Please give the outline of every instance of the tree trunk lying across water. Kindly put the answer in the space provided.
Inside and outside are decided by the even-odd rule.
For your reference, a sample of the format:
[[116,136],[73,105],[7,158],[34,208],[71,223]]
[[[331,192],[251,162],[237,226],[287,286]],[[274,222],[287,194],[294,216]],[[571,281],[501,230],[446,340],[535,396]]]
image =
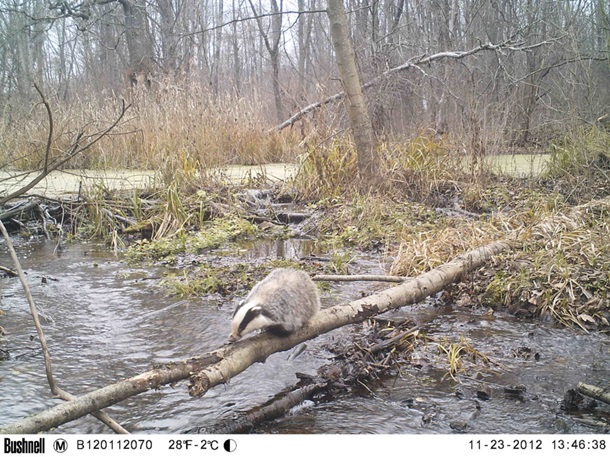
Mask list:
[[255,362],[264,362],[271,354],[287,350],[302,342],[345,325],[361,322],[375,315],[407,305],[416,303],[442,290],[448,285],[457,281],[466,274],[480,267],[492,257],[510,248],[510,243],[503,241],[498,241],[471,251],[445,264],[394,287],[344,305],[339,305],[320,311],[307,326],[287,337],[281,338],[264,333],[222,347],[205,355],[178,362],[165,364],[145,373],[112,384],[0,428],[0,434],[20,434],[35,433],[53,428],[151,389],[189,378],[191,382],[189,389],[192,395],[202,396],[211,388],[230,379],[245,370]]
[[603,402],[609,404],[610,404],[610,389],[603,389],[597,386],[587,384],[579,382],[576,388],[577,391],[582,394]]

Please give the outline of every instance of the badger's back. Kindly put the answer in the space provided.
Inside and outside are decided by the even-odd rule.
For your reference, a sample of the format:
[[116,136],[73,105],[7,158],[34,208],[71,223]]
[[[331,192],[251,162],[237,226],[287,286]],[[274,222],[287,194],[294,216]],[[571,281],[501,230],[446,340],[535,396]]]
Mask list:
[[297,330],[308,322],[318,311],[320,307],[319,297],[317,288],[307,273],[289,268],[280,268],[273,271],[253,288],[246,298],[234,312],[231,338],[234,340],[254,330],[264,328],[281,335],[289,334]]
[[319,309],[319,300],[317,288],[307,273],[297,270],[286,268],[282,268],[273,271],[253,289],[246,299],[246,303],[254,303],[262,306],[267,317],[278,324],[277,330],[289,333],[293,332],[304,325]]

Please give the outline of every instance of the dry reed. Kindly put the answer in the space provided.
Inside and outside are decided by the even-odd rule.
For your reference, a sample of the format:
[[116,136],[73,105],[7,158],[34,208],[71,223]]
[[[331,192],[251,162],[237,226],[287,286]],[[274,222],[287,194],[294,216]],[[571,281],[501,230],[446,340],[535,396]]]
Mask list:
[[[245,165],[295,160],[298,139],[293,131],[269,134],[262,101],[257,97],[247,99],[229,95],[214,97],[207,88],[194,85],[186,89],[174,84],[164,83],[153,92],[131,94],[131,106],[125,119],[118,128],[100,142],[86,155],[78,157],[69,164],[71,168],[135,169],[161,169],[166,176],[215,166],[237,164]],[[7,108],[0,119],[0,164],[11,169],[36,169],[40,167],[48,132],[48,118],[35,100],[28,106]],[[68,102],[50,99],[54,120],[53,155],[60,155],[82,129],[87,135],[100,130],[114,119],[120,105],[119,96],[73,99]]]

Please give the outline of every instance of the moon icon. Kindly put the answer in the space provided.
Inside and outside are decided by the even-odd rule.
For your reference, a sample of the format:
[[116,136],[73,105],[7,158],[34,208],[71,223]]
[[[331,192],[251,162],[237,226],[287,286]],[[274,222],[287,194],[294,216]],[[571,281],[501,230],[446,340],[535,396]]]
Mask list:
[[236,442],[232,439],[228,439],[224,442],[223,446],[226,452],[233,452],[235,451],[237,446]]

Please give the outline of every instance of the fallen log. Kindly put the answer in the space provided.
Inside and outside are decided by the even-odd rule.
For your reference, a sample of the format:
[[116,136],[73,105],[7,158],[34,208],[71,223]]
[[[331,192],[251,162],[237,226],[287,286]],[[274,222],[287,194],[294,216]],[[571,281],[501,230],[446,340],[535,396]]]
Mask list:
[[224,346],[203,356],[189,359],[185,361],[167,364],[125,380],[112,384],[0,428],[0,434],[28,434],[47,430],[124,400],[137,394],[185,379],[190,378],[189,392],[195,396],[204,395],[209,389],[234,377],[256,362],[263,362],[272,354],[290,349],[298,344],[345,325],[361,322],[375,315],[407,305],[416,303],[442,290],[448,285],[459,280],[465,275],[481,266],[492,257],[510,248],[510,244],[505,241],[498,241],[468,252],[445,264],[394,287],[344,305],[339,305],[320,311],[308,325],[288,337],[281,338],[265,333]]
[[322,389],[322,385],[313,382],[296,387],[288,391],[282,392],[263,405],[255,408],[245,414],[235,418],[231,418],[211,427],[198,427],[188,432],[190,433],[205,434],[236,434],[247,433],[258,425],[284,416],[291,408],[301,404]]
[[40,204],[36,201],[28,201],[30,202],[25,202],[18,204],[11,208],[1,213],[0,214],[0,221],[7,220],[19,214],[26,213],[35,209]]
[[603,402],[609,404],[610,404],[610,389],[603,389],[594,385],[590,385],[579,382],[577,385],[576,390],[580,393],[587,396]]

